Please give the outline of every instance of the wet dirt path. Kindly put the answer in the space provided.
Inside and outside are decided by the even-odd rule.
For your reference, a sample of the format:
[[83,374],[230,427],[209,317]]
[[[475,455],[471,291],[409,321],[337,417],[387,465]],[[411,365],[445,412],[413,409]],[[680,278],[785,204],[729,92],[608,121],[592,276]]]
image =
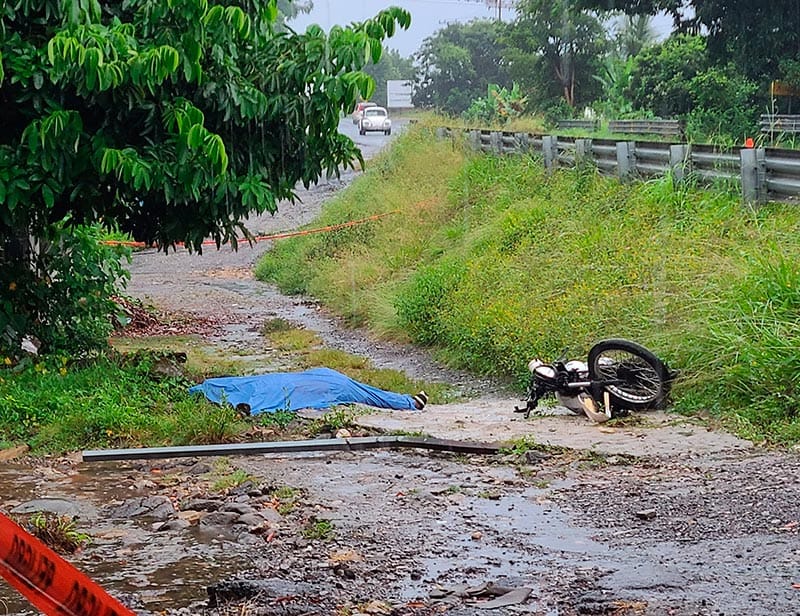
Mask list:
[[[207,343],[249,360],[255,372],[275,366],[257,330],[266,319],[279,316],[319,333],[327,345],[367,357],[377,366],[405,370],[410,376],[446,381],[464,390],[469,399],[452,405],[432,405],[421,414],[382,413],[362,418],[363,423],[389,430],[424,431],[441,437],[489,440],[535,435],[537,442],[573,449],[536,449],[490,459],[396,451],[89,464],[73,459],[6,463],[0,466],[0,500],[3,510],[24,512],[38,507],[77,515],[79,528],[94,538],[73,562],[144,615],[157,614],[315,614],[341,616],[363,614],[415,614],[664,615],[800,614],[800,498],[800,460],[796,453],[764,452],[730,436],[670,415],[653,415],[645,424],[609,429],[569,415],[512,421],[511,407],[520,400],[501,385],[444,368],[420,350],[377,342],[363,332],[348,330],[311,301],[284,297],[251,277],[251,266],[270,243],[201,255],[138,253],[133,261],[130,293],[166,309],[217,317],[222,327]],[[348,175],[303,193],[302,206],[251,222],[255,233],[285,231],[312,220],[326,198],[353,179]],[[482,585],[489,581],[511,590],[531,589],[524,601],[492,610],[480,608],[494,596]],[[0,614],[36,614],[0,583]],[[208,585],[219,599],[239,597],[231,606],[208,607]],[[246,588],[215,586],[235,578],[246,580]],[[232,477],[247,478],[242,484],[225,483]]]
[[[226,614],[235,612],[207,606],[207,586],[236,578],[283,583],[299,601],[298,611],[277,611],[271,595],[236,604],[240,614],[335,613],[338,608],[381,604],[393,614],[486,613],[475,605],[489,597],[463,598],[447,592],[491,582],[510,589],[532,590],[523,604],[494,611],[500,614],[796,614],[800,548],[796,491],[800,476],[800,463],[783,455],[747,452],[677,460],[532,452],[527,456],[493,459],[382,451],[366,453],[231,458],[229,468],[246,473],[253,483],[243,489],[214,491],[204,477],[213,472],[211,460],[192,460],[88,464],[64,460],[52,465],[7,465],[0,472],[0,498],[12,512],[43,508],[77,514],[80,528],[93,536],[93,543],[72,560],[95,579],[130,602],[140,614]],[[0,590],[9,614],[34,614],[18,599]],[[306,534],[324,520],[333,536],[321,538]],[[294,495],[276,506],[276,492]],[[262,516],[247,522],[241,512]]]

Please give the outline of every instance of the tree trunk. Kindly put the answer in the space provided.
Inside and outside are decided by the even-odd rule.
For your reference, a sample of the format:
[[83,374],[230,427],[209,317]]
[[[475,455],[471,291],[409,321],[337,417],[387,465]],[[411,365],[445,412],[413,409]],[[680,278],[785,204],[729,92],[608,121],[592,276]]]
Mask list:
[[20,229],[13,229],[8,236],[0,236],[0,264],[30,261],[32,255],[31,246],[31,239],[26,230]]

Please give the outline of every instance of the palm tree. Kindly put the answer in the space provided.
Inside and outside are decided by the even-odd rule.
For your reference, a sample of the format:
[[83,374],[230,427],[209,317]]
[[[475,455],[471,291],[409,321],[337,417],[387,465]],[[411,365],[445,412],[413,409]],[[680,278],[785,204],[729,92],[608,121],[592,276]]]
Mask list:
[[646,47],[653,44],[656,40],[656,34],[652,24],[652,17],[647,15],[625,15],[617,23],[615,40],[616,40],[619,55],[623,60],[637,55]]

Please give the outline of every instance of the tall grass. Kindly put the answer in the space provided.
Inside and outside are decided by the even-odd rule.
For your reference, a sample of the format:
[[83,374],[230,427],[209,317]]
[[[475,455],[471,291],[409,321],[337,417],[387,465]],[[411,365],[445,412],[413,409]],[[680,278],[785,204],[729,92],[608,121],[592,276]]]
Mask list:
[[755,212],[744,209],[734,194],[674,186],[670,178],[626,185],[585,171],[565,170],[546,176],[539,160],[523,156],[508,157],[476,156],[453,141],[435,141],[423,126],[398,139],[396,147],[374,163],[357,183],[325,208],[322,223],[336,223],[396,209],[395,214],[348,232],[294,239],[281,243],[258,264],[257,276],[277,282],[284,290],[313,294],[340,313],[387,336],[410,339],[432,347],[453,364],[484,374],[511,375],[523,383],[529,358],[558,356],[565,348],[573,356],[583,356],[594,341],[611,336],[629,337],[653,348],[683,375],[674,392],[675,407],[686,412],[710,411],[748,437],[789,443],[800,439],[798,368],[800,290],[800,210],[789,205],[771,204]]
[[25,441],[37,452],[61,452],[94,447],[116,447],[195,444],[226,441],[243,429],[234,410],[228,406],[213,405],[198,396],[190,396],[187,392],[189,382],[183,379],[155,377],[151,372],[151,364],[147,359],[134,363],[100,358],[85,365],[41,362],[16,373],[0,372],[0,443]]

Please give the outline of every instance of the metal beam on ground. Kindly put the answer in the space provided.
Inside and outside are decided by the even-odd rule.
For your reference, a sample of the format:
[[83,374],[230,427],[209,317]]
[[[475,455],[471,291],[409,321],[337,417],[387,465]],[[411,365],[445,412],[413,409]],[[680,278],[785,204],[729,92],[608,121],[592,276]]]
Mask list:
[[245,443],[166,447],[96,450],[87,450],[82,453],[82,461],[112,461],[214,456],[281,454],[338,451],[356,451],[381,448],[412,448],[478,455],[493,455],[499,453],[502,448],[499,443],[480,443],[421,437],[395,436],[378,436],[341,439],[317,439],[313,440]]

